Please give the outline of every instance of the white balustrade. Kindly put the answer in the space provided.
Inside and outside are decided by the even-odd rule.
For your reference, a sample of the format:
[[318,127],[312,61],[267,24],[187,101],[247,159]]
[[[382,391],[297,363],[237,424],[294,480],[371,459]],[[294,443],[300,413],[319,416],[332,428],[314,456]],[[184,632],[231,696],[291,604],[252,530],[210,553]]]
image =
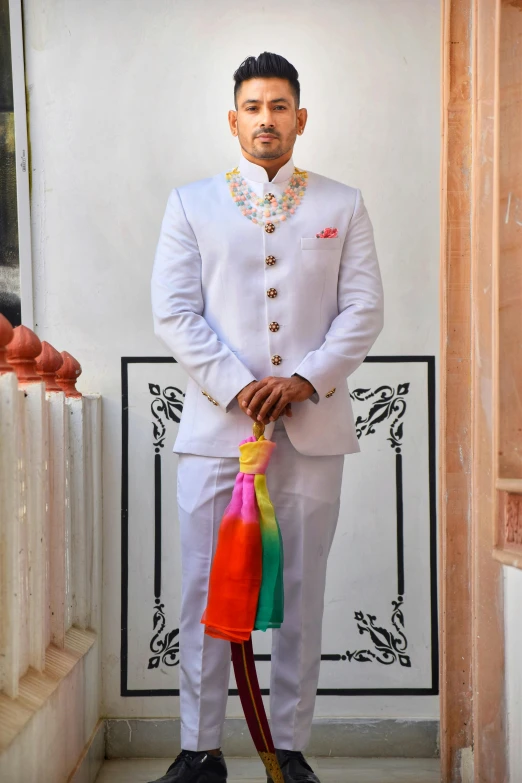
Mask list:
[[52,521],[49,534],[49,594],[50,620],[50,639],[54,645],[63,648],[65,640],[65,632],[70,623],[66,621],[66,615],[72,616],[72,608],[68,614],[67,607],[71,602],[67,590],[70,580],[67,576],[66,542],[70,535],[70,507],[69,488],[70,484],[68,451],[69,447],[69,416],[63,392],[48,392],[50,435],[50,462],[51,468],[50,495],[50,512],[49,516]]
[[14,330],[0,314],[0,691],[13,699],[18,697],[20,680],[31,669],[43,672],[53,647],[64,648],[70,627],[100,631],[101,535],[101,400],[99,395],[81,395],[74,386],[82,367],[66,352],[60,354],[47,343],[41,343],[35,334],[23,326]]
[[20,412],[19,407],[18,384],[15,373],[7,373],[0,376],[0,550],[0,689],[13,698],[17,698],[20,669],[20,563],[21,489],[19,481],[19,449],[18,445]]

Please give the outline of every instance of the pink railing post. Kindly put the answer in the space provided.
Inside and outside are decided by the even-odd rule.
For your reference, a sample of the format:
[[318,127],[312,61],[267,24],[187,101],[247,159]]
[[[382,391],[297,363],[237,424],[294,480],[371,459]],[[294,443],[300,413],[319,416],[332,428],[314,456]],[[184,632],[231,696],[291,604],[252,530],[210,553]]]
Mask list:
[[14,331],[13,327],[6,317],[0,314],[0,374],[14,371],[13,367],[7,362],[7,347],[12,340]]
[[77,390],[75,385],[82,372],[81,364],[70,354],[66,351],[62,351],[63,363],[61,367],[56,374],[56,382],[67,398],[81,398],[82,394]]
[[36,370],[36,359],[40,354],[42,349],[42,345],[36,334],[26,326],[22,325],[14,329],[13,337],[7,347],[7,359],[9,363],[13,368],[21,385],[42,381]]
[[40,377],[45,383],[46,392],[61,392],[62,388],[57,384],[56,375],[64,363],[64,358],[55,348],[46,341],[42,341],[42,350],[36,361],[36,371]]

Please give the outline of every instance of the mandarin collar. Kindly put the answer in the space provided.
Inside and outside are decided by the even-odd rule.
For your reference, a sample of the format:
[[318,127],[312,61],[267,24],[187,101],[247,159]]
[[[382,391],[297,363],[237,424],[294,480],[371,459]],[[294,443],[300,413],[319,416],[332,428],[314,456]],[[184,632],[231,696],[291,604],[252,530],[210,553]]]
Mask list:
[[279,183],[290,179],[294,170],[294,163],[292,158],[280,168],[272,180],[269,180],[266,170],[263,167],[249,161],[241,154],[239,166],[240,171],[242,176],[249,180],[260,183]]

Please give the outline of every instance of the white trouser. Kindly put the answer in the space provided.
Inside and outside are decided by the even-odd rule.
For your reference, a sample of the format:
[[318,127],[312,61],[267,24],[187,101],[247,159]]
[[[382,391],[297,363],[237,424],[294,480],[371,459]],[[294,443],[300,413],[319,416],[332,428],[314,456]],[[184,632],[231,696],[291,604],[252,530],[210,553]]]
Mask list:
[[[267,473],[268,487],[281,529],[284,547],[285,620],[280,630],[273,631],[270,708],[272,733],[276,747],[291,750],[304,750],[309,740],[320,667],[322,623],[327,560],[338,518],[344,456],[309,457],[299,454],[291,444],[282,425],[279,421],[271,438],[277,443]],[[229,643],[206,636],[200,620],[206,605],[209,575],[221,519],[230,499],[238,468],[238,459],[209,457],[183,454],[179,457],[178,492],[182,563],[182,592],[180,632],[181,745],[186,750],[207,750],[220,747],[228,692],[231,656]]]

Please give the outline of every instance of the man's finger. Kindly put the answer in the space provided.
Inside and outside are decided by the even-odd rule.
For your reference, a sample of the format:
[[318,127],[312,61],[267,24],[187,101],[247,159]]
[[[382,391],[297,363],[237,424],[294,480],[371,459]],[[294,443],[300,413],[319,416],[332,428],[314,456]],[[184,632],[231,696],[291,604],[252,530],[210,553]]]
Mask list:
[[264,386],[257,391],[254,395],[249,404],[247,408],[247,413],[250,417],[254,415],[257,417],[260,408],[264,401],[271,392],[271,388]]
[[259,381],[251,384],[242,392],[242,397],[241,404],[243,408],[248,408],[250,402],[253,397],[258,390],[264,386],[263,381]]
[[288,404],[287,398],[283,394],[271,412],[270,417],[270,421],[275,421],[282,415],[283,411],[287,408]]
[[272,410],[280,398],[280,393],[274,391],[268,396],[260,409],[258,414],[258,418],[265,423],[269,420]]

